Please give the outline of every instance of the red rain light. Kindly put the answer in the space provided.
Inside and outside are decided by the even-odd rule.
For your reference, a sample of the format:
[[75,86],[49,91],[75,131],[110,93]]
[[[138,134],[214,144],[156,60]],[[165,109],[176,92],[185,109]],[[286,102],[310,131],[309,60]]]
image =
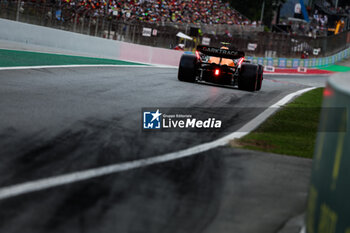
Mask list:
[[220,73],[220,70],[219,69],[215,69],[214,75],[215,74],[217,77]]

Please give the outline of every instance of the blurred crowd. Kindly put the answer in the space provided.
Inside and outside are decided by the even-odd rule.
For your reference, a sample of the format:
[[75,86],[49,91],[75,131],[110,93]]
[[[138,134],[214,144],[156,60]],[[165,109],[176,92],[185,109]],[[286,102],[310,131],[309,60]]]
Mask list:
[[322,1],[323,8],[324,6],[330,13],[337,14],[350,14],[350,7],[348,5],[344,7],[338,6],[337,8],[330,3],[326,0]]
[[129,21],[139,20],[138,21],[154,23],[159,22],[187,23],[218,24],[250,24],[250,21],[235,10],[230,7],[229,3],[224,3],[220,0],[207,0],[203,1],[199,0],[63,0],[60,4],[66,8],[78,9],[74,11],[81,15],[89,9],[89,15],[95,16],[99,16],[107,14],[122,20]]
[[350,14],[350,7],[348,6],[344,6],[346,7],[339,7],[335,9],[336,8],[331,8],[331,10],[332,10],[338,14]]

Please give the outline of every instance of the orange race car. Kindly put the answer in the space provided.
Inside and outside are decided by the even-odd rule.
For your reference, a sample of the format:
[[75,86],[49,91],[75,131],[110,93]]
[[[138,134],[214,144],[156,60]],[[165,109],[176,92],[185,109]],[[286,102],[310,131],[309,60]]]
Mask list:
[[251,64],[247,61],[244,60],[244,52],[224,47],[218,48],[200,45],[198,45],[195,54],[183,54],[180,60],[178,75],[178,80],[192,82],[200,81],[236,86],[241,90],[254,91],[258,91],[261,89],[263,77],[263,66],[261,65]]

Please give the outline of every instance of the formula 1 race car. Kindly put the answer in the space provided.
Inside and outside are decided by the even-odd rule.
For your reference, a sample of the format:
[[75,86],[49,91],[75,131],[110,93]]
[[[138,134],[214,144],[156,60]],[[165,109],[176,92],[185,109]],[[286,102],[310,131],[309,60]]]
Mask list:
[[218,48],[200,45],[198,45],[195,54],[183,54],[180,61],[178,73],[178,80],[183,81],[192,82],[201,81],[219,84],[237,86],[240,90],[253,91],[258,91],[261,89],[263,77],[263,66],[261,65],[251,64],[247,61],[244,60],[244,52],[224,47]]

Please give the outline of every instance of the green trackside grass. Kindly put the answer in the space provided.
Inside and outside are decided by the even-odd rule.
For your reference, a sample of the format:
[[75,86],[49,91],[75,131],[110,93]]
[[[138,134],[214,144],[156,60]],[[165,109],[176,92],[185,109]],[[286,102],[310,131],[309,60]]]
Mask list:
[[282,154],[291,155],[309,158],[312,158],[314,149],[322,102],[323,88],[319,88],[308,92],[300,96],[277,112],[254,131],[241,139],[233,141],[231,145],[249,149]]
[[114,65],[142,65],[144,64],[118,60],[97,58],[77,56],[64,55],[44,53],[23,51],[12,50],[0,49],[0,67],[30,66],[55,65],[97,65],[101,64]]

